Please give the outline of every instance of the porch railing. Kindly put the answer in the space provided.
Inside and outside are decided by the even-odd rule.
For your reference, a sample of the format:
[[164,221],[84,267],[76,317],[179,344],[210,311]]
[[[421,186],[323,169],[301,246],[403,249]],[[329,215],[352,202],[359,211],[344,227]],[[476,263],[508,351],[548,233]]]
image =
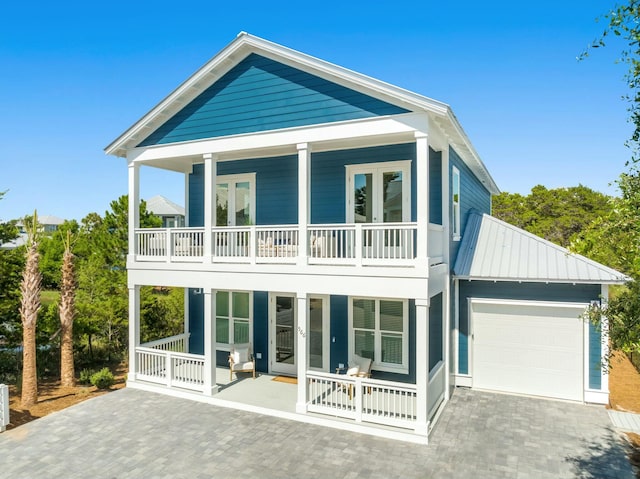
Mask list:
[[[216,227],[211,230],[211,257],[213,262],[262,263],[295,263],[300,256],[305,256],[309,264],[386,265],[404,266],[412,264],[416,254],[417,223],[396,223],[358,224],[314,224],[307,227],[307,251],[302,251],[299,247],[300,231],[298,225],[283,225],[228,227]],[[181,228],[165,229],[150,228],[136,230],[135,255],[141,261],[199,262],[208,255],[204,248],[206,231],[202,228]],[[435,253],[442,255],[444,240],[436,238],[428,245]],[[442,236],[441,226],[431,224],[429,232],[436,236]]]
[[187,346],[190,333],[182,333],[171,337],[163,338],[153,341],[144,343],[140,345],[141,347],[164,351],[183,352],[183,353],[189,351]]
[[139,346],[136,350],[136,361],[137,366],[136,379],[153,383],[161,384],[170,387],[182,388],[202,392],[204,385],[204,356],[178,352],[167,351]]
[[326,373],[307,371],[308,411],[361,421],[411,429],[415,427],[417,412],[416,385]]
[[430,223],[428,227],[428,254],[431,264],[436,264],[444,262],[444,249],[445,243],[444,226]]

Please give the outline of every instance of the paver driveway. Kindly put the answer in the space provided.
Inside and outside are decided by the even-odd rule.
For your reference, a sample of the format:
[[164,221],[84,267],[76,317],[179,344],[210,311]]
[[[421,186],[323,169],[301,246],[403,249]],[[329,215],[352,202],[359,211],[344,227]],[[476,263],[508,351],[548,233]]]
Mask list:
[[633,478],[633,472],[626,458],[626,447],[618,434],[612,430],[604,408],[457,389],[432,435],[429,446],[415,445],[203,404],[130,389],[124,389],[85,402],[0,435],[0,478],[129,478],[293,477],[346,478],[392,477],[555,478]]

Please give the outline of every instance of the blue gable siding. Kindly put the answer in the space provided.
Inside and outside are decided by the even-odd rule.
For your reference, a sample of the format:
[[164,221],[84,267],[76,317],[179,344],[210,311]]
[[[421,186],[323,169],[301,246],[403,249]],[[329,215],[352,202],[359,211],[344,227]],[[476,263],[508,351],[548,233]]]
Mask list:
[[442,153],[434,151],[430,147],[429,152],[429,222],[435,224],[442,225]]
[[293,127],[403,113],[407,110],[363,94],[294,68],[255,54],[251,54],[145,139],[139,146],[145,146]]
[[346,165],[350,165],[401,160],[411,160],[411,197],[412,221],[415,221],[416,199],[416,177],[415,164],[416,152],[415,143],[323,152],[312,154],[311,169],[311,222],[315,224],[330,223],[344,223],[346,219]]
[[[298,218],[298,201],[297,156],[287,156],[245,160],[218,162],[217,167],[217,175],[225,175],[249,173],[256,173],[256,224],[260,225],[279,224],[297,224]],[[189,175],[189,225],[193,227],[198,226],[203,226],[204,216],[204,164],[196,164],[193,168],[193,173]]]
[[[482,298],[520,300],[571,302],[588,302],[599,299],[600,291],[600,285],[578,284],[574,285],[564,284],[524,283],[504,282],[466,281],[459,281],[459,322],[458,373],[463,374],[469,374],[469,368],[468,360],[469,354],[468,348],[469,322],[468,298]],[[598,341],[597,351],[590,347],[589,355],[590,373],[589,387],[599,389],[599,383],[595,379],[596,373],[599,378],[600,345]],[[598,364],[592,383],[591,377],[594,361]],[[590,341],[592,340],[590,332]]]
[[[482,213],[491,214],[491,194],[482,183],[465,164],[453,148],[450,148],[449,155],[450,160],[449,187],[450,195],[452,195],[452,166],[458,168],[460,175],[460,210],[462,235],[463,237],[468,214],[472,208]],[[454,265],[460,242],[450,240],[450,264]],[[452,222],[452,208],[450,208],[450,222]],[[452,201],[450,196],[449,203]]]

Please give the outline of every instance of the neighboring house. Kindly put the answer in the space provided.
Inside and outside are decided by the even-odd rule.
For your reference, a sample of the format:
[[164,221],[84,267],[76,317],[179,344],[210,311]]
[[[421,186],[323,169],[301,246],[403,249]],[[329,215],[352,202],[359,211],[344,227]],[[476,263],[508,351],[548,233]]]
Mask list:
[[161,218],[163,228],[168,228],[185,227],[185,208],[175,203],[161,195],[157,195],[146,201],[148,211]]
[[[242,32],[235,40],[106,148],[106,153],[127,159],[129,175],[129,233],[130,361],[129,386],[238,407],[292,418],[423,442],[456,385],[604,404],[608,398],[607,376],[600,364],[607,336],[579,317],[589,303],[607,297],[607,285],[626,281],[623,275],[490,217],[492,195],[500,192],[449,106]],[[185,174],[187,231],[140,230],[138,208],[141,166],[167,169]],[[149,285],[185,288],[185,334],[140,345],[140,287]],[[233,344],[251,342],[259,372],[297,377],[297,386],[285,406],[275,404],[274,396],[292,385],[267,393],[255,386],[262,378],[226,383],[227,374],[216,374],[216,365],[224,367]],[[335,374],[337,368],[349,364],[355,355],[372,359],[371,376],[354,377]]]
[[[50,215],[45,215],[41,216],[38,216],[38,222],[40,225],[40,231],[49,235],[53,233],[64,223],[65,219]],[[18,228],[19,232],[18,236],[14,239],[4,244],[0,245],[0,249],[14,249],[27,243],[27,234],[21,219],[21,221],[16,222],[16,227]]]

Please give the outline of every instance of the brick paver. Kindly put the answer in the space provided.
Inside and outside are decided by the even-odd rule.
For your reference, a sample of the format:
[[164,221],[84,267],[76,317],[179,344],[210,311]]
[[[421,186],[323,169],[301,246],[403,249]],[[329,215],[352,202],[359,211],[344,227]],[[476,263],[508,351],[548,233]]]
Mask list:
[[0,434],[0,477],[27,478],[51,477],[78,478],[208,478],[215,477],[262,478],[289,477],[402,478],[421,477],[444,478],[633,478],[633,472],[626,457],[626,446],[619,434],[612,429],[605,408],[458,389],[447,406],[426,447],[218,407],[136,390],[124,389],[82,403],[10,431]]

